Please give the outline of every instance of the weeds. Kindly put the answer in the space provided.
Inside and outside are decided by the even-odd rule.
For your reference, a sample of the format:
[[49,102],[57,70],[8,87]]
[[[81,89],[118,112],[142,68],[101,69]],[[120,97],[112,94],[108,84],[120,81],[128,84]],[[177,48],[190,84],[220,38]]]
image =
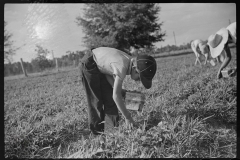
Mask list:
[[[140,124],[139,128],[129,131],[123,125],[124,121],[121,117],[120,125],[112,134],[108,133],[98,136],[94,136],[89,132],[87,124],[86,98],[80,81],[78,70],[71,70],[54,74],[37,77],[30,77],[5,81],[4,88],[4,123],[5,145],[5,158],[122,158],[231,158],[236,158],[236,104],[237,100],[236,87],[236,77],[225,79],[216,80],[216,74],[219,66],[214,67],[207,65],[202,67],[193,65],[195,58],[193,54],[189,54],[182,56],[176,56],[157,59],[158,67],[156,75],[153,81],[153,87],[146,91],[141,85],[137,85],[128,77],[124,82],[124,87],[130,90],[137,90],[143,92],[146,96],[146,102],[142,112],[138,113],[131,111],[134,119]],[[236,60],[234,54],[230,66],[236,66]]]

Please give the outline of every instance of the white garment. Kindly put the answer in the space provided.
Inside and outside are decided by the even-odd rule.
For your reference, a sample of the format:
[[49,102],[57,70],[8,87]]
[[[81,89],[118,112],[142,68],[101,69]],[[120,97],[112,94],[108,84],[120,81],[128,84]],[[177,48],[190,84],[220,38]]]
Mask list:
[[114,75],[119,77],[123,80],[129,73],[129,67],[131,60],[132,57],[124,52],[116,49],[114,48],[104,47],[100,47],[92,50],[93,54],[94,61],[95,61],[101,73],[109,75]]
[[228,30],[231,37],[234,43],[236,44],[237,39],[236,35],[237,37],[236,26],[236,22],[232,23],[226,28]]
[[191,42],[191,47],[194,52],[196,56],[196,57],[200,57],[201,52],[202,54],[206,54],[205,51],[206,53],[205,47],[202,47],[204,43],[202,40],[198,39],[195,40]]

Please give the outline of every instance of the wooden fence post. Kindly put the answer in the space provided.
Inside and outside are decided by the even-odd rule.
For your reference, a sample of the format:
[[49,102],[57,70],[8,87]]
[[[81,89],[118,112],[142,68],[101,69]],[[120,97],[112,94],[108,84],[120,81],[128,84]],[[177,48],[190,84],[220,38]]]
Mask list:
[[56,65],[57,72],[59,72],[58,63],[57,57],[56,59],[55,57]]
[[29,76],[27,74],[24,67],[22,58],[20,58],[21,62],[21,65],[23,72],[26,78],[27,77]]

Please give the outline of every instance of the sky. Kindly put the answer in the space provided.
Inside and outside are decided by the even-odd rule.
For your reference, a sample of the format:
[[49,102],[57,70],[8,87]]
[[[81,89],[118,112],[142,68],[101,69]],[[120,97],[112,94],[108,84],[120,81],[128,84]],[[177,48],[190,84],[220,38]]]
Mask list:
[[[66,51],[80,51],[85,49],[83,42],[84,33],[81,26],[78,26],[76,22],[76,17],[83,15],[83,8],[85,8],[84,3],[54,3],[50,4],[44,3],[40,4],[38,3],[20,4],[6,3],[4,7],[4,19],[7,23],[6,30],[13,34],[12,38],[15,47],[21,47],[13,57],[13,62],[20,61],[21,57],[25,62],[29,62],[34,58],[36,58],[36,43],[46,48],[54,54],[54,57],[60,57],[67,54]],[[167,33],[166,34],[165,40],[153,44],[158,48],[168,45],[181,45],[188,43],[192,40],[197,39],[207,40],[210,35],[215,33],[220,29],[227,26],[231,23],[236,21],[236,4],[232,3],[158,3],[161,9],[158,15],[158,22],[163,22],[161,30]],[[48,58],[52,58],[52,54],[49,54]]]

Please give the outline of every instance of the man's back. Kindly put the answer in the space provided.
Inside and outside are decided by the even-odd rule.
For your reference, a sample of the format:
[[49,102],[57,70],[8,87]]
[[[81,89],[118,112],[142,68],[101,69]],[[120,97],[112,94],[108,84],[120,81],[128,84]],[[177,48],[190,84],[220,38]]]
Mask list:
[[[113,48],[105,47],[100,47],[92,50],[94,59],[95,63],[96,62],[99,69],[102,73],[111,75],[116,74],[121,78],[124,79],[128,71],[129,65],[131,60],[131,56],[122,51]],[[114,70],[115,69],[117,70]]]

